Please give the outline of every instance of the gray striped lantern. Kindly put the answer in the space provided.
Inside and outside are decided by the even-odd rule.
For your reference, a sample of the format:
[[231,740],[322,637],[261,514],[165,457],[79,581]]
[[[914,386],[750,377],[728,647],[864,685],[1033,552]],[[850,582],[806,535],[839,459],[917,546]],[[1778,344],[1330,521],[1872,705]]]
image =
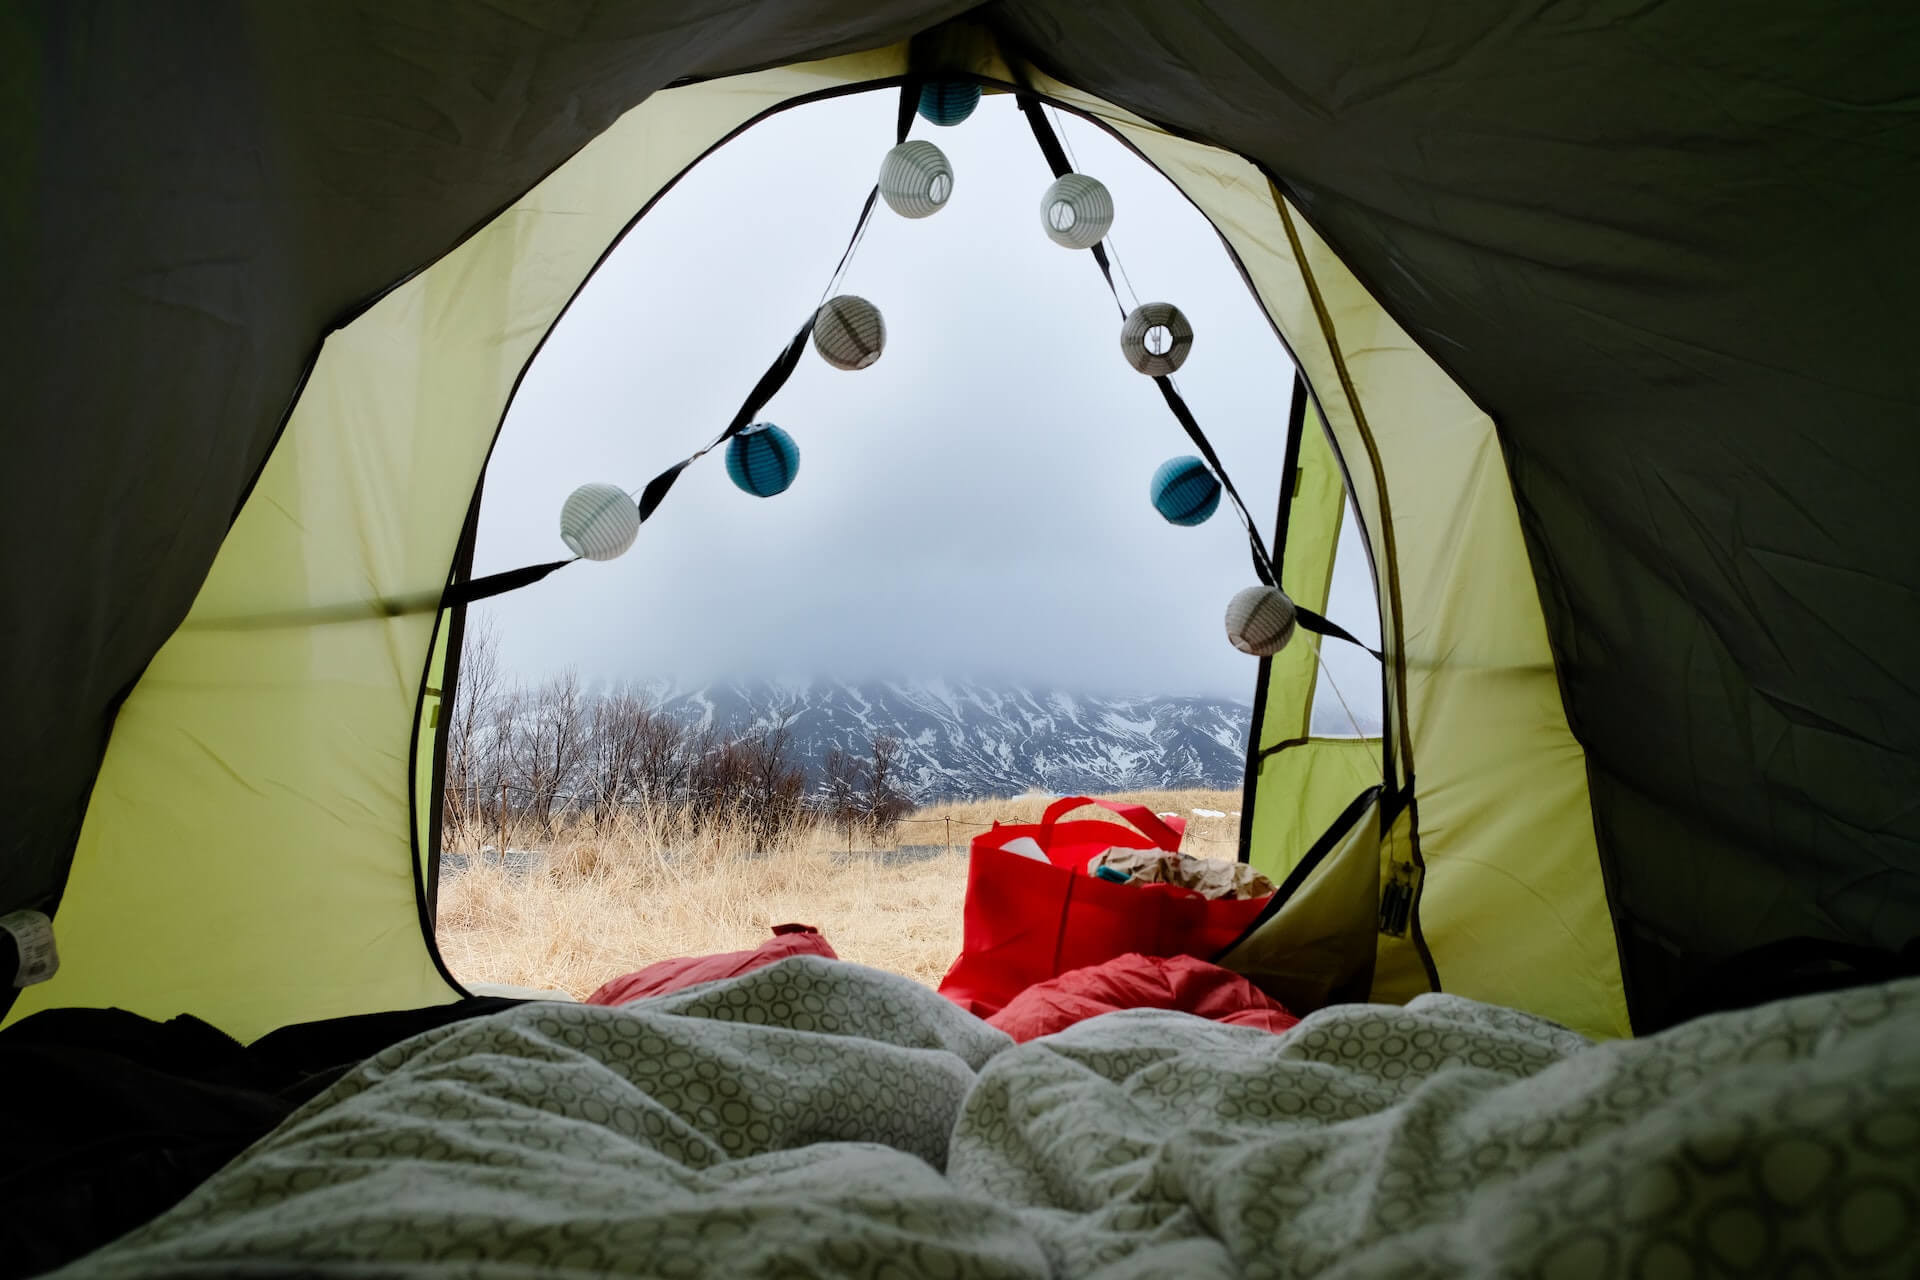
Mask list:
[[922,140],[910,140],[894,147],[887,153],[880,170],[878,185],[881,196],[893,211],[907,218],[924,218],[938,211],[950,197],[954,182],[952,169],[944,153],[932,143]]
[[1152,376],[1168,375],[1182,366],[1191,350],[1194,331],[1182,312],[1172,304],[1155,302],[1138,305],[1125,319],[1120,337],[1121,350],[1128,362],[1139,372]]
[[865,299],[855,295],[839,295],[822,304],[816,315],[813,331],[813,343],[820,356],[836,369],[854,371],[866,368],[879,359],[885,346],[885,325],[879,310]]
[[1060,177],[1047,188],[1041,203],[1042,224],[1047,236],[1057,244],[1072,249],[1089,249],[1106,235],[1114,220],[1114,206],[1108,189],[1096,179],[1080,173],[1070,173]]
[[1277,653],[1286,647],[1296,631],[1297,614],[1293,601],[1275,586],[1256,585],[1236,593],[1227,606],[1225,622],[1228,639],[1236,649],[1254,656],[1266,657]]
[[589,483],[579,487],[568,497],[561,511],[560,528],[562,540],[576,555],[589,560],[611,560],[623,554],[633,545],[640,527],[638,508],[633,498],[619,486],[601,483]]

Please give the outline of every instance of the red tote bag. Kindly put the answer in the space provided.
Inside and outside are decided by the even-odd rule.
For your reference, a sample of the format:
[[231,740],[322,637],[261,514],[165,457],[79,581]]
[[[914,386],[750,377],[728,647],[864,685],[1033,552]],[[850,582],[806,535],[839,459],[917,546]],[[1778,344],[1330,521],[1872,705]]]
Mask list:
[[[1031,984],[1133,952],[1151,956],[1192,955],[1208,959],[1233,942],[1265,905],[1266,899],[1214,900],[1174,885],[1115,883],[1087,874],[1087,861],[1110,847],[1177,851],[1185,823],[1164,821],[1145,807],[1068,796],[1050,805],[1039,824],[996,826],[972,840],[963,918],[963,950],[941,983],[940,992],[980,1017],[991,1016]],[[1093,802],[1125,818],[1135,830],[1098,820],[1059,822],[1061,815]],[[1005,847],[1029,837],[1046,858],[1045,863]]]

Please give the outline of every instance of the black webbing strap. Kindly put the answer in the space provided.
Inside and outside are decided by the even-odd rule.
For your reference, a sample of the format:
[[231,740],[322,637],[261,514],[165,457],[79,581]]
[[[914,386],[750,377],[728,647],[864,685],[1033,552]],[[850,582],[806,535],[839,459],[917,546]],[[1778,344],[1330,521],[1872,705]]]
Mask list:
[[444,604],[450,606],[468,604],[530,585],[543,579],[555,571],[574,562],[574,557],[541,564],[524,567],[453,584],[445,594]]
[[190,618],[182,623],[183,628],[219,631],[250,631],[343,624],[437,612],[443,608],[462,606],[532,584],[574,561],[570,558],[511,570],[482,578],[453,583],[445,591],[431,590],[402,595],[390,595],[255,614]]
[[[1037,142],[1055,178],[1062,177],[1073,171],[1061,142],[1044,113],[1044,106],[1036,96],[1021,92],[1017,97],[1018,106],[1026,117]],[[1126,317],[1127,309],[1120,299],[1113,276],[1111,264],[1103,240],[1091,246],[1091,255],[1104,276],[1122,317]]]
[[924,77],[919,71],[910,71],[902,85],[896,113],[896,145],[905,142],[918,109]]
[[[638,502],[639,519],[643,522],[654,513],[683,470],[705,454],[736,436],[752,423],[758,413],[787,382],[803,355],[814,326],[816,313],[809,316],[786,347],[762,376],[727,426],[712,442],[653,478],[644,488]],[[866,212],[862,216],[863,225],[872,200],[870,195]]]
[[[1167,405],[1239,511],[1247,531],[1255,574],[1264,585],[1279,586],[1278,571],[1248,510],[1216,452],[1169,376],[1156,374],[1153,378]],[[1072,170],[1059,138],[1046,117],[1042,102],[1032,94],[1020,93],[1017,100],[1055,177],[1063,176]],[[1360,642],[1351,633],[1314,611],[1296,605],[1297,624],[1312,633],[1349,642],[1380,658],[1380,652]],[[1103,241],[1092,246],[1092,253],[1123,316],[1127,311],[1119,296]]]
[[[788,381],[803,356],[818,316],[818,308],[811,312],[788,345],[763,374],[725,430],[703,448],[665,470],[646,485],[638,501],[639,518],[643,523],[654,513],[685,467],[741,433]],[[870,220],[880,192],[877,182],[866,196],[854,229],[829,281],[837,281],[850,260]],[[919,80],[911,75],[902,85],[896,117],[896,144],[905,141],[918,106]]]
[[1382,652],[1363,643],[1343,627],[1320,614],[1296,603],[1295,612],[1297,625],[1310,632],[1326,637],[1342,640],[1356,646],[1380,660],[1384,661]]
[[1220,482],[1225,491],[1239,510],[1246,525],[1255,574],[1264,585],[1278,586],[1278,576],[1262,539],[1231,479],[1196,419],[1168,376],[1156,375],[1153,379],[1174,416]]

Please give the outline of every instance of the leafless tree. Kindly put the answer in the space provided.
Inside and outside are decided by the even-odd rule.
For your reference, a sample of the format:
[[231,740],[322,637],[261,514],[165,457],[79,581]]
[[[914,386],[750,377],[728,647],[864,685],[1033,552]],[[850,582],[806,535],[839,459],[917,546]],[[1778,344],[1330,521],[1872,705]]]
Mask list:
[[896,738],[882,734],[870,742],[870,755],[866,760],[838,748],[830,749],[824,765],[824,774],[817,809],[828,821],[845,829],[850,836],[857,827],[877,836],[890,832],[913,805],[898,783],[901,742]]
[[525,688],[517,684],[501,690],[487,710],[485,725],[475,757],[474,818],[483,831],[502,832],[512,815],[521,807],[524,797],[514,793],[518,775],[515,748],[529,701]]
[[805,772],[791,762],[790,753],[791,736],[788,725],[783,722],[747,743],[745,755],[748,769],[747,820],[757,839],[764,845],[793,825],[804,805],[806,786]]
[[537,824],[543,833],[550,833],[556,805],[570,804],[586,753],[589,719],[577,672],[570,668],[539,686],[519,720],[513,739],[513,762],[524,801],[522,812]]
[[901,745],[899,739],[883,734],[873,738],[862,806],[868,827],[877,834],[890,832],[913,807],[912,802],[898,786],[898,764]]
[[829,751],[824,764],[824,774],[819,810],[829,822],[844,829],[850,838],[855,827],[863,823],[862,803],[867,787],[867,770],[865,762],[851,753],[834,746]]
[[633,759],[631,788],[635,800],[659,810],[675,808],[685,803],[691,774],[696,761],[710,743],[710,735],[695,730],[662,711],[657,711],[640,728]]
[[687,789],[687,810],[693,822],[734,822],[742,825],[762,844],[769,842],[798,818],[804,808],[806,789],[805,773],[789,760],[790,732],[784,724],[756,732],[751,732],[720,742],[710,732],[703,735]]
[[446,739],[443,818],[443,840],[461,842],[473,827],[482,824],[490,808],[490,795],[484,782],[484,761],[501,686],[498,634],[490,617],[469,612],[464,631],[452,705],[442,710],[449,717]]
[[662,718],[658,708],[639,690],[627,685],[595,700],[589,714],[583,773],[583,790],[597,826],[605,827],[620,809],[640,799],[640,768],[642,753],[652,738],[659,736],[656,722]]

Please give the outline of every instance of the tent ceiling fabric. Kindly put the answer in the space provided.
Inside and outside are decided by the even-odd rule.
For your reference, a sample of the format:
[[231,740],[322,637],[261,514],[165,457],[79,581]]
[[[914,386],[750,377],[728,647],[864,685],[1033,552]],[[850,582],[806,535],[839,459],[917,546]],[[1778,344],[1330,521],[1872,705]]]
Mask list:
[[[1660,989],[1698,964],[1778,936],[1808,934],[1895,945],[1920,928],[1920,681],[1907,657],[1920,616],[1920,544],[1905,487],[1920,470],[1919,377],[1905,348],[1917,277],[1906,228],[1920,191],[1920,11],[1896,3],[1746,5],[1735,22],[1716,6],[1245,3],[1010,1],[977,10],[1004,42],[1067,83],[1261,162],[1402,325],[1494,416],[1502,436],[1574,729],[1584,745],[1637,1011],[1656,1022]],[[39,4],[0,17],[0,81],[15,98],[5,147],[12,461],[0,474],[10,624],[0,631],[5,736],[0,749],[0,911],[57,891],[117,701],[186,611],[324,333],[395,282],[430,262],[661,85],[890,43],[969,7],[921,0],[461,5],[392,0],[363,6]]]

